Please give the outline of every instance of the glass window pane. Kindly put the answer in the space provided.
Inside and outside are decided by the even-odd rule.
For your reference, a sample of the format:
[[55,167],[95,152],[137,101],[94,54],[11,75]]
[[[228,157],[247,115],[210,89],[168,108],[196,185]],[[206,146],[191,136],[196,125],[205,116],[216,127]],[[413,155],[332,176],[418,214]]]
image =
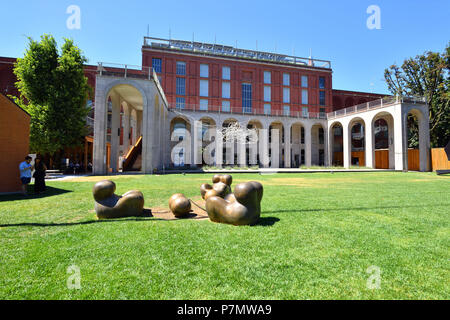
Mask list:
[[302,90],[302,104],[308,104],[308,90]]
[[206,99],[200,99],[200,110],[204,110],[204,111],[208,110],[208,100]]
[[187,63],[178,61],[176,64],[176,74],[179,75],[186,75],[186,64]]
[[185,95],[185,78],[178,78],[177,76],[176,81],[176,94],[179,95]]
[[283,76],[283,85],[288,86],[290,86],[290,74],[286,73],[284,73]]
[[177,97],[176,100],[176,108],[179,109],[184,109],[185,107],[185,98],[179,97]]
[[308,86],[308,78],[307,76],[303,76],[302,75],[301,80],[302,84],[301,82],[302,87],[307,88]]
[[244,112],[251,113],[252,111],[252,85],[247,83],[242,83],[242,111]]
[[288,106],[284,106],[283,109],[283,113],[285,116],[289,116],[290,114],[290,107]]
[[320,91],[319,94],[319,102],[321,106],[324,106],[325,104],[325,91]]
[[230,78],[230,67],[223,67],[222,70],[222,79],[226,80],[230,80],[231,76]]
[[267,84],[271,84],[271,72],[269,71],[264,71],[264,83]]
[[302,107],[302,116],[306,118],[308,118],[308,107]]
[[207,64],[200,64],[200,77],[207,78],[208,78],[209,74],[209,68]]
[[264,86],[264,101],[266,102],[270,102],[271,100],[271,87],[269,86]]
[[230,98],[230,82],[222,82],[222,98]]
[[319,77],[319,88],[321,89],[325,89],[325,78],[323,77]]
[[290,89],[288,88],[283,88],[283,102],[286,103],[290,103]]
[[162,63],[160,58],[152,58],[152,66],[155,71],[156,72],[161,73],[162,67]]
[[208,80],[200,80],[200,96],[204,97],[208,97],[209,89]]
[[264,104],[264,114],[266,115],[270,115],[271,113],[271,104]]
[[231,111],[230,102],[230,101],[223,100],[222,103],[222,111],[225,112],[229,112]]

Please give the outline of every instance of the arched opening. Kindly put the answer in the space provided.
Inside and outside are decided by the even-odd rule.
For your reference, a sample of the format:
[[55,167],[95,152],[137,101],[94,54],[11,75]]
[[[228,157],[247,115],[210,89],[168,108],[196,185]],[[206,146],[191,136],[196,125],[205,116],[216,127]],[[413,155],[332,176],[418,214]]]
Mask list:
[[314,124],[311,128],[311,165],[316,166],[325,166],[325,134],[323,126],[320,124]]
[[171,120],[170,124],[171,142],[170,140],[171,160],[171,166],[178,168],[182,168],[187,166],[191,163],[190,152],[191,145],[190,141],[191,127],[189,121],[182,117],[176,117]]
[[[223,149],[222,153],[223,159],[222,163],[225,165],[229,166],[233,166],[238,163],[237,152],[237,142],[235,139],[228,137],[225,135],[223,135]],[[231,118],[224,120],[222,124],[222,128],[228,128],[229,126],[239,122],[235,119]]]
[[109,172],[128,171],[142,171],[142,141],[143,97],[139,90],[133,86],[128,84],[120,84],[115,86],[108,92],[107,99],[107,144],[106,142],[107,167]]
[[206,154],[206,149],[209,145],[215,141],[216,122],[212,118],[208,117],[203,117],[200,119],[201,125],[198,129],[200,131],[199,134],[201,138],[202,142],[202,150],[201,154],[202,160],[202,166],[207,165],[216,165],[215,160],[215,149],[211,151],[211,154],[205,158]]
[[253,129],[257,130],[255,131],[257,136],[255,137],[248,137],[247,139],[246,150],[246,163],[250,166],[260,166],[261,164],[259,153],[260,153],[258,140],[259,138],[259,132],[263,127],[262,123],[258,120],[250,120],[247,125],[247,129]]
[[350,134],[351,156],[350,161],[350,165],[355,166],[365,166],[365,149],[366,145],[365,136],[365,125],[364,120],[358,118],[351,121],[349,125]]
[[408,170],[417,171],[427,171],[428,155],[428,149],[426,141],[427,139],[425,132],[425,127],[427,126],[426,119],[421,111],[417,109],[411,109],[407,115],[407,129],[408,151],[407,158],[408,156]]
[[306,165],[305,144],[305,127],[302,122],[297,122],[291,125],[291,146],[292,168],[298,168],[302,166]]
[[330,128],[330,139],[329,137],[330,145],[330,150],[331,162],[332,166],[343,166],[343,127],[341,123],[339,122],[335,122]]
[[373,128],[373,138],[375,153],[375,169],[395,169],[394,138],[394,120],[392,115],[386,112],[382,112],[374,117],[372,124]]

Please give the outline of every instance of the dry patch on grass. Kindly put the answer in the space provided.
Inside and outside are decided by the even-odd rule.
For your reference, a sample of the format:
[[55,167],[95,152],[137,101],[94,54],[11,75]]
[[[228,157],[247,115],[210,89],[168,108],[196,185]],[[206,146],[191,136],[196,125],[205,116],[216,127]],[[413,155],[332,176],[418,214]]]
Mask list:
[[185,218],[176,218],[173,214],[168,207],[152,207],[151,209],[153,217],[160,219],[167,220],[173,220],[194,219],[199,220],[208,218],[208,214],[201,208],[205,208],[205,202],[202,198],[198,199],[192,199],[198,206],[194,204],[191,205],[191,213]]

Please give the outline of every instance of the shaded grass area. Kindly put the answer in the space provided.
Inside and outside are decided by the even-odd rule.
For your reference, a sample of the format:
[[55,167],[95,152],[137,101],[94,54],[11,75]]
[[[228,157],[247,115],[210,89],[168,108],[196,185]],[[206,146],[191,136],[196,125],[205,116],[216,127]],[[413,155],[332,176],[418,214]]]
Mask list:
[[[330,173],[265,175],[251,174],[236,174],[234,184],[250,180],[260,181],[264,186],[261,222],[256,226],[237,227],[213,223],[207,220],[185,220],[163,221],[152,218],[132,218],[98,221],[93,211],[92,186],[101,177],[90,177],[72,181],[54,181],[47,184],[53,189],[40,197],[0,196],[0,299],[326,299],[446,299],[450,297],[449,281],[450,213],[450,178],[429,173],[378,173]],[[168,198],[175,192],[181,192],[190,197],[199,198],[199,184],[210,181],[212,174],[156,176],[113,176],[119,195],[131,189],[140,189],[144,194],[147,207],[167,207]],[[81,290],[67,289],[67,267],[77,265],[81,273]],[[381,271],[381,288],[376,290],[367,289],[368,266],[378,266]]]

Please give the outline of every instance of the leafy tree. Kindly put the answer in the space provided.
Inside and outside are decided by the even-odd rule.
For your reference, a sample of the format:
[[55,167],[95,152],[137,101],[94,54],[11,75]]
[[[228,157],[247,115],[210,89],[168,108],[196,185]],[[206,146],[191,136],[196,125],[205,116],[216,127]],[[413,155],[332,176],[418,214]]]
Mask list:
[[[402,96],[424,96],[429,107],[430,135],[432,147],[441,147],[446,145],[450,139],[450,79],[449,75],[450,61],[450,43],[442,54],[434,52],[426,52],[413,58],[406,59],[400,68],[395,64],[386,69],[384,74],[388,87],[392,94]],[[417,122],[410,116],[408,120],[410,127],[410,147],[418,146],[418,131]]]
[[65,147],[79,146],[86,133],[86,119],[89,109],[86,104],[90,89],[83,71],[83,64],[88,61],[82,54],[81,50],[74,44],[72,40],[66,39],[59,53],[55,39],[50,35],[42,35],[39,43],[29,38],[28,47],[23,58],[18,58],[13,70],[18,80],[16,85],[20,93],[20,98],[15,101],[31,115],[30,140],[30,147],[33,152],[52,155]]

